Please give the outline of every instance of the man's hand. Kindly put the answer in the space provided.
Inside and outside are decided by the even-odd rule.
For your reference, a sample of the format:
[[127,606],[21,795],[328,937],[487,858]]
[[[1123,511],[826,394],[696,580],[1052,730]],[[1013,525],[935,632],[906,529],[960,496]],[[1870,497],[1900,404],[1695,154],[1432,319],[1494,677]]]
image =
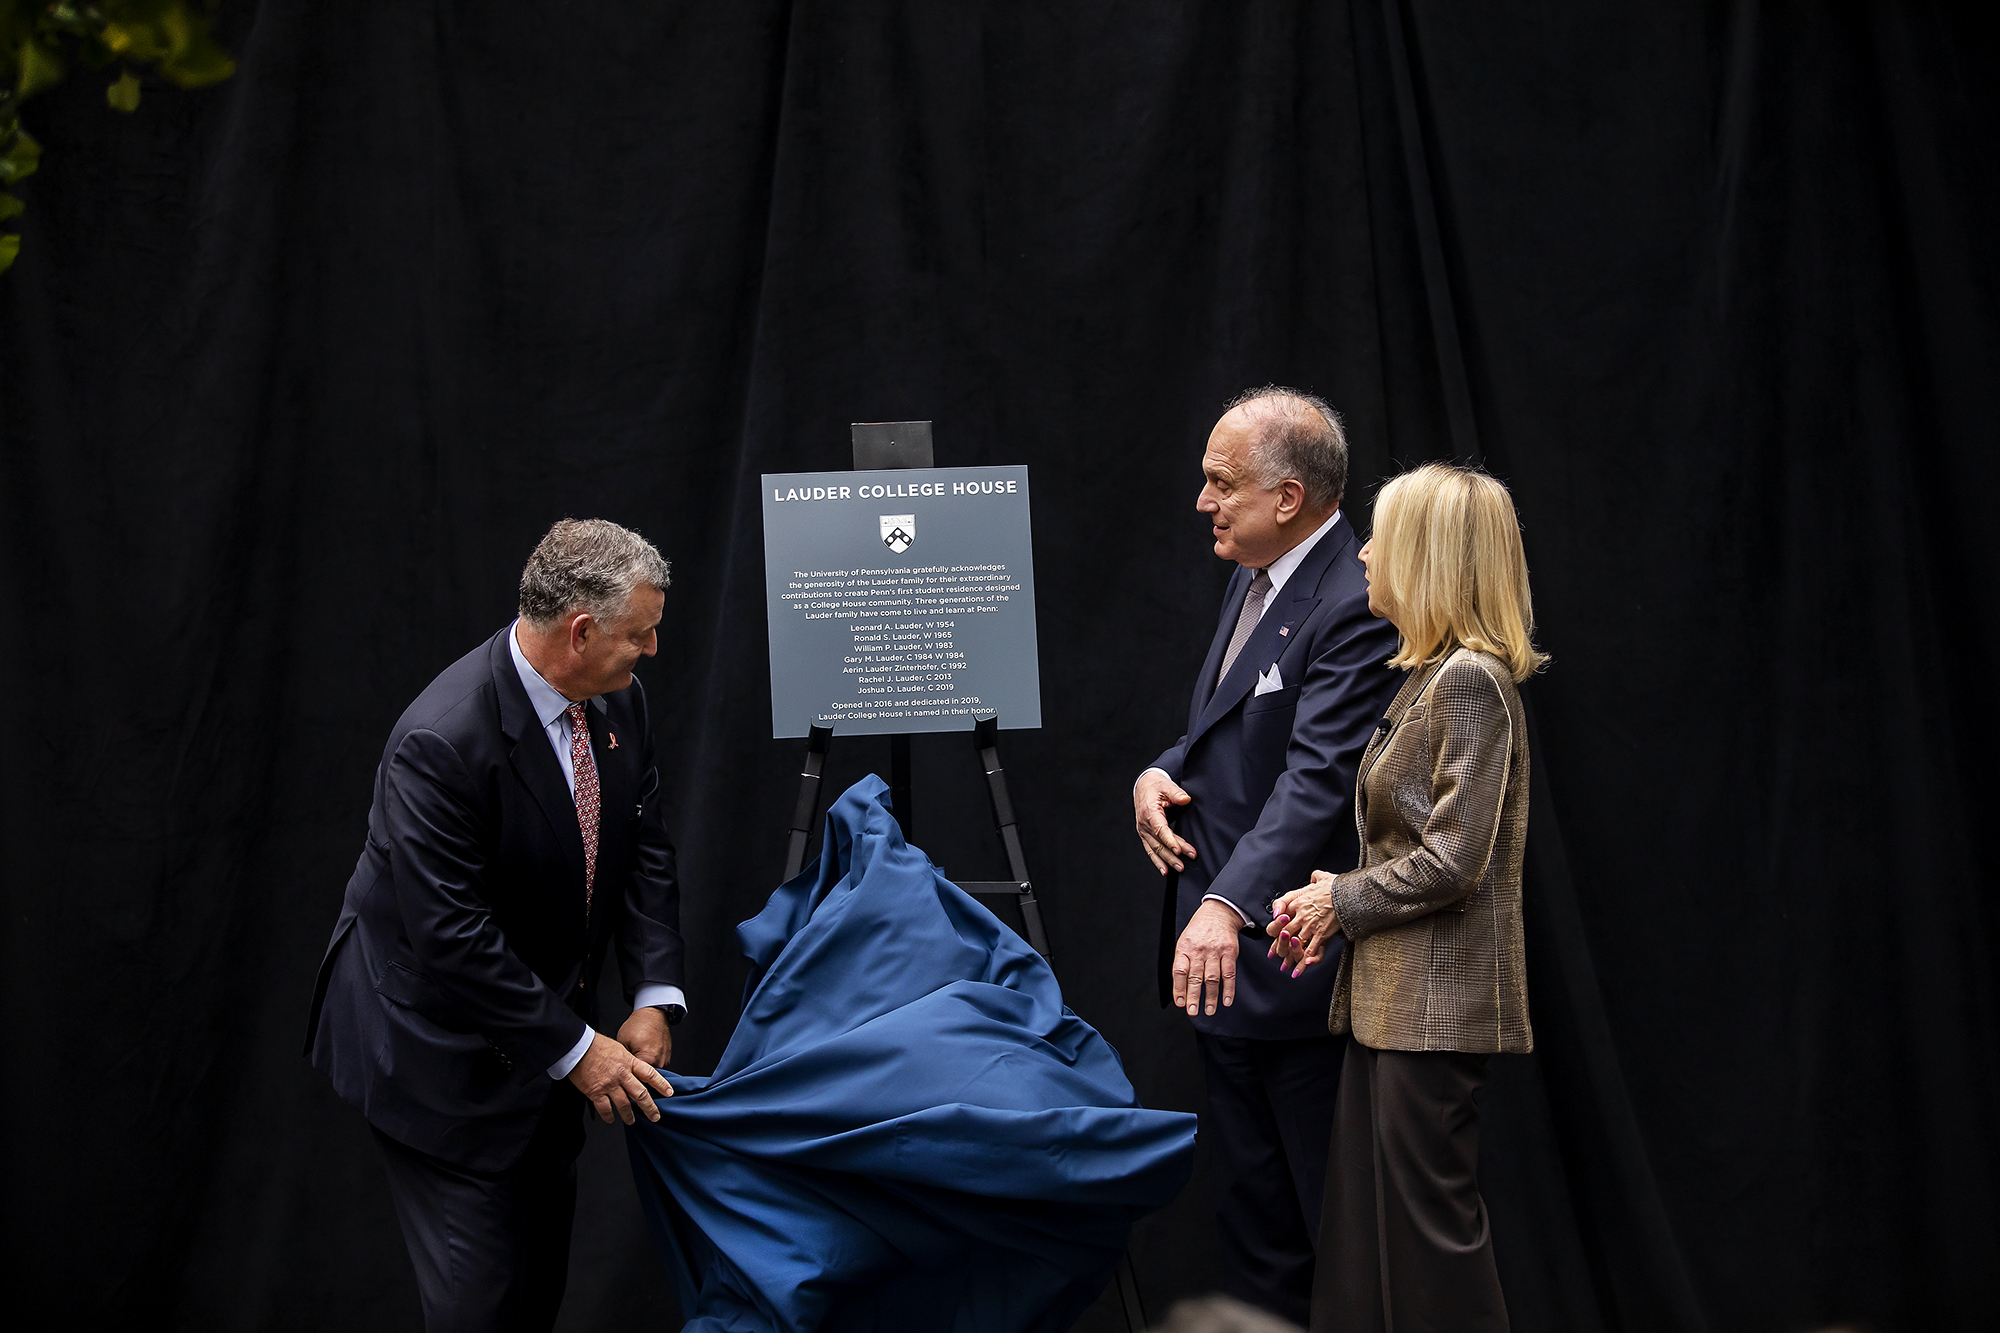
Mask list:
[[1243,923],[1233,908],[1212,899],[1203,901],[1176,943],[1172,973],[1174,1002],[1192,1017],[1200,1011],[1205,997],[1206,1015],[1216,1014],[1218,998],[1224,1007],[1233,1005],[1239,945],[1238,935]]
[[1273,920],[1266,928],[1266,933],[1274,938],[1268,955],[1280,958],[1283,965],[1291,967],[1294,979],[1309,967],[1323,960],[1327,946],[1340,927],[1332,905],[1330,885],[1333,879],[1331,873],[1315,870],[1308,885],[1280,896],[1272,903]]
[[1182,857],[1193,859],[1196,855],[1195,847],[1176,834],[1167,822],[1166,811],[1168,807],[1188,804],[1192,798],[1159,769],[1149,769],[1138,779],[1133,792],[1136,829],[1147,855],[1162,875],[1185,868]]
[[628,1125],[634,1124],[634,1104],[652,1121],[657,1122],[661,1116],[647,1089],[663,1097],[672,1095],[671,1087],[657,1069],[638,1057],[619,1042],[594,1032],[591,1046],[567,1077],[595,1107],[600,1118],[611,1124],[614,1113]]
[[639,1059],[656,1068],[663,1068],[670,1063],[672,1046],[671,1030],[662,1011],[652,1006],[634,1010],[618,1031],[617,1040]]

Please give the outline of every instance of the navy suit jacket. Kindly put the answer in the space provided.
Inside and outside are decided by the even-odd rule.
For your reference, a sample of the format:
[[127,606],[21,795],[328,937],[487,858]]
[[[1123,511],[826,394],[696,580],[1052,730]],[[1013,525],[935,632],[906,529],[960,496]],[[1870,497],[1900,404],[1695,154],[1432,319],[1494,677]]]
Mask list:
[[[1198,850],[1185,871],[1167,876],[1159,952],[1161,1003],[1170,1003],[1172,947],[1206,894],[1221,895],[1243,912],[1257,932],[1243,935],[1234,1005],[1193,1019],[1196,1029],[1218,1035],[1278,1039],[1325,1035],[1339,948],[1296,981],[1266,957],[1270,901],[1280,893],[1306,884],[1312,869],[1347,871],[1357,865],[1358,847],[1353,808],[1357,759],[1405,676],[1384,666],[1397,644],[1394,628],[1369,612],[1359,541],[1345,514],[1275,593],[1226,678],[1215,681],[1253,576],[1240,566],[1229,584],[1214,640],[1193,693],[1186,734],[1156,761],[1193,799],[1175,812],[1176,830]],[[1276,663],[1284,688],[1255,696],[1256,680]]]
[[556,755],[529,703],[503,630],[439,675],[396,722],[377,771],[367,837],[318,976],[305,1045],[313,1064],[380,1130],[404,1144],[474,1170],[504,1170],[523,1152],[554,1086],[546,1070],[575,1046],[591,1017],[591,995],[611,941],[615,939],[628,1004],[641,983],[683,983],[675,853],[662,825],[652,730],[639,683],[592,701],[586,712],[601,791],[600,850],[586,925],[584,853],[576,809]]

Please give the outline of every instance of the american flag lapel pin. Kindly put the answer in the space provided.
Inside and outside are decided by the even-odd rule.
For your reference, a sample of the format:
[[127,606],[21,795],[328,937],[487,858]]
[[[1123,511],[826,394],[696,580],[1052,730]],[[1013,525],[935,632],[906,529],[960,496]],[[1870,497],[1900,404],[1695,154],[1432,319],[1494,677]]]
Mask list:
[[1290,626],[1282,626],[1279,632],[1281,637],[1288,636]]

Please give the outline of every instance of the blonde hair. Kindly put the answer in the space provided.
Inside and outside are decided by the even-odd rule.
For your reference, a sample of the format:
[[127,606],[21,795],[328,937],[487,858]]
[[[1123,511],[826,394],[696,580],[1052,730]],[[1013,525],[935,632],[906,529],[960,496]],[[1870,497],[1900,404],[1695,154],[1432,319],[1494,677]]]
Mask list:
[[1507,665],[1517,683],[1545,666],[1550,659],[1533,645],[1534,617],[1519,523],[1508,488],[1484,471],[1430,462],[1390,480],[1375,498],[1370,573],[1379,600],[1390,607],[1402,641],[1387,665],[1409,669],[1441,658],[1459,646],[1491,654]]

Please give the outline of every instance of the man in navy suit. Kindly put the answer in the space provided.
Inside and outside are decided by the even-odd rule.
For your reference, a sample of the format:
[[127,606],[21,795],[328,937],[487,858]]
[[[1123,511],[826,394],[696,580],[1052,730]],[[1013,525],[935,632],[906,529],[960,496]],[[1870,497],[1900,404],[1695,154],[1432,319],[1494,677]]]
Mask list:
[[1147,854],[1166,880],[1160,942],[1161,1000],[1186,1010],[1204,1062],[1225,1292],[1303,1325],[1307,1322],[1320,1203],[1341,1057],[1340,1041],[1326,1032],[1334,968],[1315,968],[1294,981],[1268,953],[1264,929],[1274,895],[1307,882],[1312,869],[1352,869],[1358,853],[1353,803],[1358,758],[1401,679],[1383,665],[1396,649],[1395,630],[1370,614],[1357,534],[1341,512],[1348,447],[1336,413],[1313,395],[1273,386],[1247,392],[1232,403],[1209,437],[1197,509],[1210,518],[1216,555],[1236,563],[1211,649],[1194,686],[1186,733],[1138,778],[1133,793],[1137,831]]
[[[535,548],[521,578],[520,618],[443,672],[398,719],[377,770],[365,844],[318,976],[306,1042],[310,1059],[367,1118],[383,1155],[430,1330],[549,1330],[563,1297],[586,1105],[604,1120],[660,1117],[651,1097],[672,1091],[657,1069],[671,1058],[670,1026],[685,1012],[675,853],[663,827],[651,721],[632,666],[655,653],[669,567],[639,535],[603,520],[563,520]],[[592,995],[614,940],[630,1014],[615,1040],[593,1030]]]

